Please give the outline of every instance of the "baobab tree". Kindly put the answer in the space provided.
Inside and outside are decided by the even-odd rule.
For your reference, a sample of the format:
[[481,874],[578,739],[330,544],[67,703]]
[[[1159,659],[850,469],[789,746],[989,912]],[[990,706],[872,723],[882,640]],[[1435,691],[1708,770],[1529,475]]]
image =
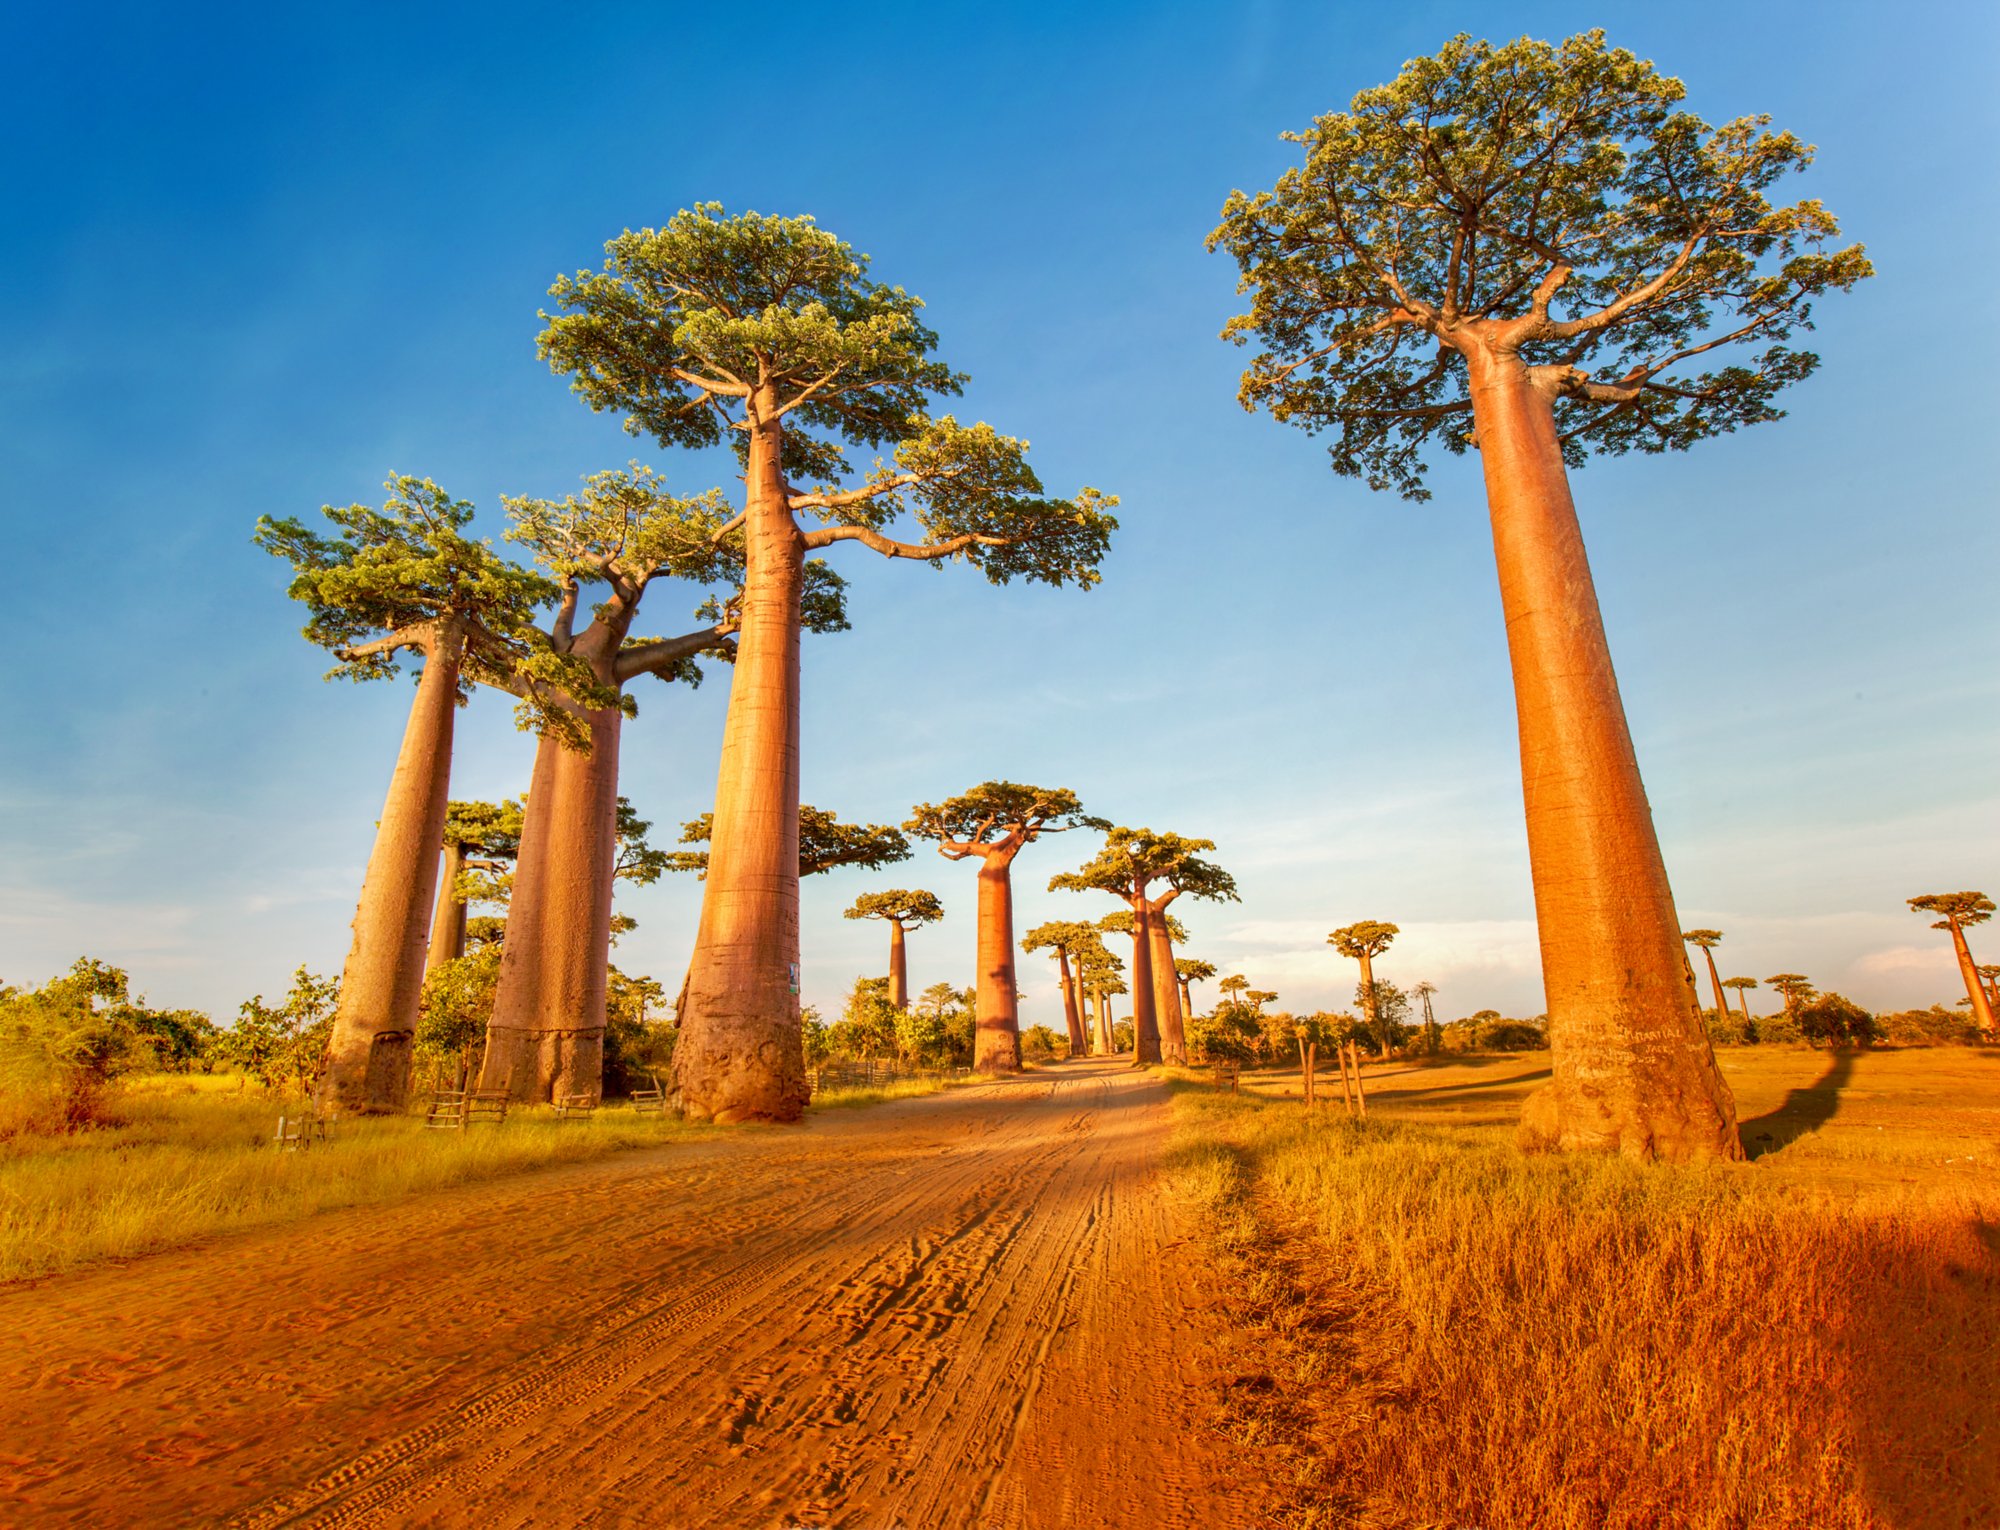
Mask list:
[[1440,1033],[1434,1014],[1432,999],[1437,987],[1427,980],[1417,982],[1411,989],[1411,995],[1420,1001],[1423,1017],[1423,1031],[1425,1052],[1434,1055],[1440,1048]]
[[1989,1003],[2000,1004],[2000,965],[1987,965],[1983,964],[1976,967],[1976,972],[1988,991]]
[[[698,685],[698,654],[727,655],[737,618],[710,598],[695,629],[675,638],[633,638],[632,629],[648,591],[663,580],[733,585],[743,565],[725,530],[730,515],[719,494],[675,497],[649,468],[634,466],[587,476],[583,491],[558,500],[509,498],[510,538],[526,547],[561,588],[561,601],[550,626],[527,656],[489,682],[523,700],[523,722],[539,734],[479,1086],[525,1100],[598,1095],[602,1088],[622,725],[637,709],[626,688],[641,677]],[[838,584],[826,585],[820,589],[837,614],[819,625],[838,625]],[[603,593],[578,626],[584,588]]]
[[1326,940],[1341,954],[1358,962],[1361,975],[1357,996],[1363,1008],[1366,1027],[1381,1056],[1387,1057],[1390,1049],[1387,1039],[1379,1025],[1379,1008],[1372,966],[1373,958],[1387,949],[1399,932],[1398,926],[1387,922],[1361,921],[1331,932]]
[[1752,1019],[1747,1002],[1747,992],[1759,986],[1757,980],[1746,977],[1737,976],[1723,981],[1722,986],[1737,991],[1741,1013],[1747,1024]]
[[918,804],[903,827],[916,837],[936,841],[940,855],[953,860],[978,858],[976,1039],[974,1067],[983,1072],[1017,1071],[1020,1064],[1012,916],[1011,866],[1023,848],[1046,835],[1078,829],[1103,829],[1106,821],[1085,815],[1074,792],[991,780],[939,804]]
[[1837,223],[1816,200],[1773,207],[1771,188],[1811,162],[1811,148],[1753,116],[1713,128],[1680,108],[1683,86],[1593,31],[1555,46],[1527,38],[1500,48],[1462,36],[1295,136],[1307,158],[1259,195],[1231,194],[1211,242],[1236,258],[1251,305],[1224,333],[1263,348],[1242,378],[1241,403],[1314,432],[1332,432],[1332,469],[1421,500],[1427,447],[1480,450],[1517,700],[1528,837],[1553,1054],[1553,1084],[1525,1107],[1528,1132],[1571,1148],[1608,1148],[1647,1158],[1741,1157],[1733,1105],[1685,980],[1678,921],[1617,686],[1566,473],[1593,453],[1664,452],[1783,415],[1773,400],[1816,368],[1817,356],[1787,344],[1820,297],[1872,274],[1861,247],[1835,248]]
[[474,510],[428,480],[398,474],[387,481],[389,497],[380,510],[361,505],[323,510],[338,534],[322,536],[295,519],[260,518],[254,541],[294,567],[289,593],[312,613],[302,635],[331,651],[337,663],[327,678],[378,679],[398,674],[402,653],[422,659],[416,692],[367,867],[339,990],[322,1089],[342,1110],[393,1112],[405,1104],[447,805],[455,716],[473,682],[509,672],[526,650],[535,609],[556,597],[555,585],[463,534]]
[[1052,950],[1056,959],[1072,1056],[1082,1056],[1091,1050],[1084,1020],[1079,970],[1072,967],[1072,954],[1088,948],[1091,941],[1098,941],[1097,932],[1089,925],[1075,921],[1051,921],[1028,931],[1021,941],[1023,951],[1031,954],[1040,950]]
[[[1133,954],[1131,969],[1135,1063],[1185,1062],[1186,1052],[1169,931],[1163,919],[1169,904],[1185,892],[1198,898],[1236,900],[1235,883],[1226,871],[1200,858],[1200,852],[1214,849],[1214,841],[1143,829],[1110,828],[1103,850],[1079,870],[1052,878],[1049,890],[1107,892],[1125,902],[1132,916]],[[1149,892],[1158,881],[1167,884],[1159,894]]]
[[425,966],[426,975],[466,954],[468,893],[461,880],[469,872],[501,873],[510,865],[518,854],[523,817],[521,803],[512,799],[498,804],[471,800],[449,802],[443,834],[443,859]]
[[[932,356],[937,337],[919,321],[919,300],[867,277],[867,260],[808,218],[731,215],[707,203],[608,242],[603,269],[557,279],[539,350],[593,409],[623,414],[627,430],[688,449],[733,444],[744,467],[745,499],[734,521],[747,540],[735,673],[719,763],[712,854],[673,1066],[686,1111],[695,1118],[798,1120],[807,1099],[798,999],[799,634],[805,558],[812,551],[850,540],[890,559],[967,563],[1002,585],[1015,578],[1090,588],[1114,527],[1112,499],[1087,488],[1071,499],[1046,498],[1020,441],[928,410],[934,400],[960,392],[964,379]],[[890,448],[890,459],[856,478],[841,443]],[[905,512],[915,515],[920,537],[902,541],[887,532]]]
[[1764,983],[1781,995],[1786,1016],[1795,1016],[1800,1005],[1818,991],[1805,975],[1794,973],[1782,973],[1765,978]]
[[933,893],[919,889],[896,889],[862,895],[843,915],[849,919],[881,919],[890,926],[890,956],[888,976],[888,1002],[899,1011],[908,1009],[907,971],[905,941],[906,929],[937,921],[943,914],[941,903]]
[[1096,1053],[1108,1056],[1117,1052],[1109,1000],[1129,991],[1123,977],[1124,966],[1121,960],[1103,944],[1101,936],[1092,928],[1089,942],[1079,948],[1075,955],[1079,988],[1090,995],[1092,1004]]
[[1994,1008],[1971,955],[1964,931],[1967,927],[1986,922],[1995,910],[1995,902],[1979,891],[1960,891],[1918,897],[1907,900],[1913,910],[1940,916],[1931,928],[1949,931],[1971,1009],[1982,1038],[1988,1041],[2000,1040],[2000,1029],[1996,1029]]
[[1727,1008],[1721,982],[1712,954],[1713,948],[1722,940],[1722,932],[1711,929],[1697,929],[1683,932],[1683,941],[1702,950],[1707,963],[1718,1019],[1726,1015]]
[[1205,960],[1186,958],[1176,958],[1173,965],[1179,985],[1184,1025],[1194,1015],[1191,993],[1192,984],[1213,979],[1218,971],[1214,964]]
[[1223,978],[1218,986],[1225,1003],[1240,1004],[1248,1003],[1244,996],[1249,988],[1248,979],[1240,974],[1232,974]]

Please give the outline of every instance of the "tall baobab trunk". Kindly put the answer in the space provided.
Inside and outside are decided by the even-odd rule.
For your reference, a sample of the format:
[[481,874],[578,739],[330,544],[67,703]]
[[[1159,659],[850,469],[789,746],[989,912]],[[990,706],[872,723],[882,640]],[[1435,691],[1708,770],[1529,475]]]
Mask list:
[[1726,1018],[1727,1010],[1726,1001],[1716,966],[1713,959],[1712,950],[1705,946],[1702,948],[1711,980],[1712,991],[1715,1002],[1718,1019]]
[[[799,976],[799,654],[804,545],[785,498],[779,459],[782,432],[775,423],[751,429],[746,476],[746,570],[731,692],[720,759],[707,876],[673,1067],[688,1115],[722,1122],[799,1119],[809,1098],[800,1025]],[[766,387],[756,416],[768,421],[776,402]]]
[[1078,1007],[1066,948],[1057,944],[1056,949],[1064,1008],[1064,1014],[1071,1055],[1076,1058],[1087,1054],[1088,1044]]
[[1752,1018],[1748,1008],[1747,995],[1748,989],[1738,989],[1739,1000],[1743,1016],[1747,1025]]
[[1101,988],[1093,988],[1092,994],[1098,1050],[1104,1056],[1114,1055],[1116,1050],[1113,1030],[1106,996]]
[[982,1072],[1011,1072],[1020,1069],[1017,998],[1013,957],[1011,882],[1011,853],[989,853],[983,856],[978,874],[976,1026],[974,1068]]
[[1190,983],[1185,979],[1179,979],[1178,983],[1183,1029],[1183,1035],[1193,1016]]
[[907,1011],[908,1006],[905,928],[901,920],[892,918],[889,922],[890,928],[889,1001],[897,1010]]
[[2000,1033],[1996,1033],[1995,1015],[1988,996],[1981,981],[1962,928],[1955,920],[1947,920],[1962,978],[1966,987],[1973,1014],[1982,1037],[1988,1040],[2000,1039]]
[[616,853],[616,815],[621,713],[608,709],[584,713],[591,740],[589,752],[567,749],[553,736],[540,740],[526,811],[480,1086],[526,1101],[601,1094],[611,911]]
[[451,756],[464,638],[455,625],[443,623],[431,639],[364,879],[327,1053],[326,1096],[341,1109],[374,1113],[399,1111],[407,1101],[411,1058],[426,955],[426,941],[448,803]]
[[1678,920],[1619,695],[1549,403],[1519,358],[1473,346],[1467,351],[1474,415],[1487,491],[1517,704],[1526,819],[1553,1058],[1554,1081],[1523,1113],[1528,1131],[1569,1148],[1612,1148],[1634,1157],[1741,1158],[1732,1096],[1718,1071],[1690,981]]
[[1065,993],[1066,1006],[1075,1010],[1079,1017],[1079,1022],[1086,1035],[1086,1051],[1093,1053],[1104,1050],[1097,1041],[1092,1025],[1090,1007],[1082,973],[1075,970],[1068,980]]
[[1162,1060],[1160,1034],[1154,996],[1151,925],[1153,921],[1148,909],[1148,901],[1142,895],[1132,900],[1134,916],[1132,972],[1130,984],[1134,1034],[1134,1065],[1158,1063]]
[[1390,1049],[1379,1024],[1379,1007],[1372,974],[1372,957],[1364,950],[1357,958],[1361,975],[1361,989],[1365,1023],[1372,1042],[1376,1045],[1379,1057],[1384,1059],[1388,1057]]
[[464,844],[448,839],[443,846],[443,861],[431,925],[425,975],[464,955],[467,929],[467,905],[459,896],[456,884],[464,869],[466,857]]
[[1160,1033],[1162,1059],[1180,1065],[1186,1061],[1185,1037],[1172,944],[1166,921],[1166,908],[1179,893],[1171,890],[1162,896],[1148,900],[1149,951],[1151,960],[1152,990],[1156,1020]]

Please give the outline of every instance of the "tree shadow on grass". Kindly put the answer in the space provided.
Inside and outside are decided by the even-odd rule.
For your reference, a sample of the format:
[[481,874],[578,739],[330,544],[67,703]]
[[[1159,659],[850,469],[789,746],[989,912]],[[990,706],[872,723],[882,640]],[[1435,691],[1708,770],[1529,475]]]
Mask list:
[[1787,1147],[1799,1138],[1825,1125],[1837,1113],[1840,1093],[1852,1076],[1856,1054],[1850,1049],[1835,1050],[1824,1073],[1810,1085],[1792,1089],[1775,1109],[1739,1123],[1740,1135],[1747,1157],[1753,1160]]

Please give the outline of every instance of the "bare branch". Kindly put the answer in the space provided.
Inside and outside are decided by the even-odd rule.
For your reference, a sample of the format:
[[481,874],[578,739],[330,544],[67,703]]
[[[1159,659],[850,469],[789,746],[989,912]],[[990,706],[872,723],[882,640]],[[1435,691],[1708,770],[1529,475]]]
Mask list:
[[943,542],[919,545],[891,539],[870,528],[858,526],[822,527],[803,536],[803,545],[809,550],[820,548],[841,540],[857,540],[886,557],[927,561],[952,555],[974,545],[1007,546],[1012,539],[977,533],[966,533]]

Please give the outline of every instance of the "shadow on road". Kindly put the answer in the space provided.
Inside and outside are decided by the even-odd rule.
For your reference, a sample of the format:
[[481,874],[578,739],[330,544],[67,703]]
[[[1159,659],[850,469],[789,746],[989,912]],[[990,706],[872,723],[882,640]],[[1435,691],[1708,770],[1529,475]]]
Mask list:
[[1837,1113],[1840,1091],[1846,1086],[1854,1069],[1855,1053],[1844,1048],[1833,1053],[1826,1071],[1810,1085],[1790,1090],[1784,1100],[1770,1112],[1741,1122],[1739,1129],[1746,1156],[1752,1160],[1783,1149],[1801,1137],[1825,1125]]

